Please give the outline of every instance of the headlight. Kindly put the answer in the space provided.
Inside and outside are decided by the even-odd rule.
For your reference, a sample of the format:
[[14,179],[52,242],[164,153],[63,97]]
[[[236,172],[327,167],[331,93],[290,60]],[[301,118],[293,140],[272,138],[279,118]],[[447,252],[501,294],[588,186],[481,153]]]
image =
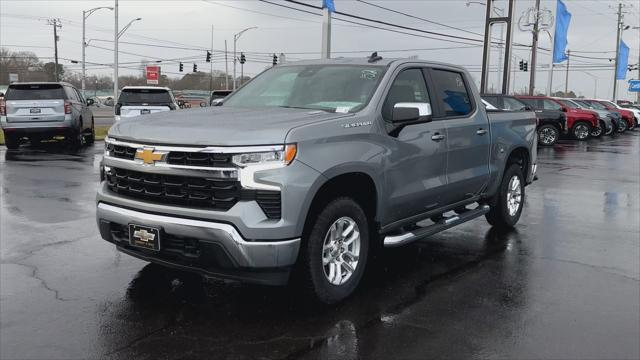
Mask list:
[[285,166],[290,164],[294,159],[297,153],[297,147],[294,143],[279,147],[274,147],[274,149],[269,151],[252,152],[248,152],[234,155],[232,159],[233,163],[240,167],[244,167],[264,165],[280,165]]

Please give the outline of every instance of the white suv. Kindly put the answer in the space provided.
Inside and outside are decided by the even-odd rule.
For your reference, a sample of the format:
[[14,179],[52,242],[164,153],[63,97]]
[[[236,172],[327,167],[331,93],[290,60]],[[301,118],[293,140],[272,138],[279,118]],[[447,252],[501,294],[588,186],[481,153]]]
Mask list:
[[153,113],[165,111],[176,110],[180,108],[171,90],[166,87],[142,86],[127,86],[122,89],[119,97],[114,109],[116,121],[127,118]]

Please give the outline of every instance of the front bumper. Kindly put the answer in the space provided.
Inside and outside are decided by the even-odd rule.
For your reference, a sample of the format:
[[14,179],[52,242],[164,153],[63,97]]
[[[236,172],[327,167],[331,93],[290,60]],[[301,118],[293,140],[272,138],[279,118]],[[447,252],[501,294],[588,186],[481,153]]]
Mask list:
[[[278,241],[249,241],[243,238],[234,226],[224,223],[161,215],[128,209],[99,201],[97,208],[97,220],[102,238],[117,245],[119,250],[133,256],[156,263],[202,274],[206,276],[273,285],[282,285],[288,281],[289,268],[296,262],[301,239],[297,238]],[[160,251],[151,251],[130,246],[126,228],[129,223],[161,228],[161,235]]]

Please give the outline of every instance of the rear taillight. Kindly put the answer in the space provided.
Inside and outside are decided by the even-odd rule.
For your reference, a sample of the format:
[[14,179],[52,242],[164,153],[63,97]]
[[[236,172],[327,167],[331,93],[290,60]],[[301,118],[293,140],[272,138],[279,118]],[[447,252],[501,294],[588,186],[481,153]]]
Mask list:
[[70,114],[72,113],[71,104],[70,102],[65,101],[64,106],[65,115],[66,114]]
[[6,116],[6,107],[4,101],[0,102],[0,116]]

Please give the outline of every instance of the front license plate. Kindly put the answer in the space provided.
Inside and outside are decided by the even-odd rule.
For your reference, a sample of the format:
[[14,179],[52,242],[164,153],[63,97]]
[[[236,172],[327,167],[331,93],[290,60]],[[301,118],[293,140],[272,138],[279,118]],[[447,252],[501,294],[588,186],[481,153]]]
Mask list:
[[129,234],[130,244],[133,246],[156,251],[160,251],[160,229],[156,228],[133,224],[129,224]]
[[41,113],[41,109],[39,108],[31,108],[30,111],[31,114],[37,114]]
[[141,109],[140,111],[141,115],[148,114],[150,114],[150,110],[148,109]]

